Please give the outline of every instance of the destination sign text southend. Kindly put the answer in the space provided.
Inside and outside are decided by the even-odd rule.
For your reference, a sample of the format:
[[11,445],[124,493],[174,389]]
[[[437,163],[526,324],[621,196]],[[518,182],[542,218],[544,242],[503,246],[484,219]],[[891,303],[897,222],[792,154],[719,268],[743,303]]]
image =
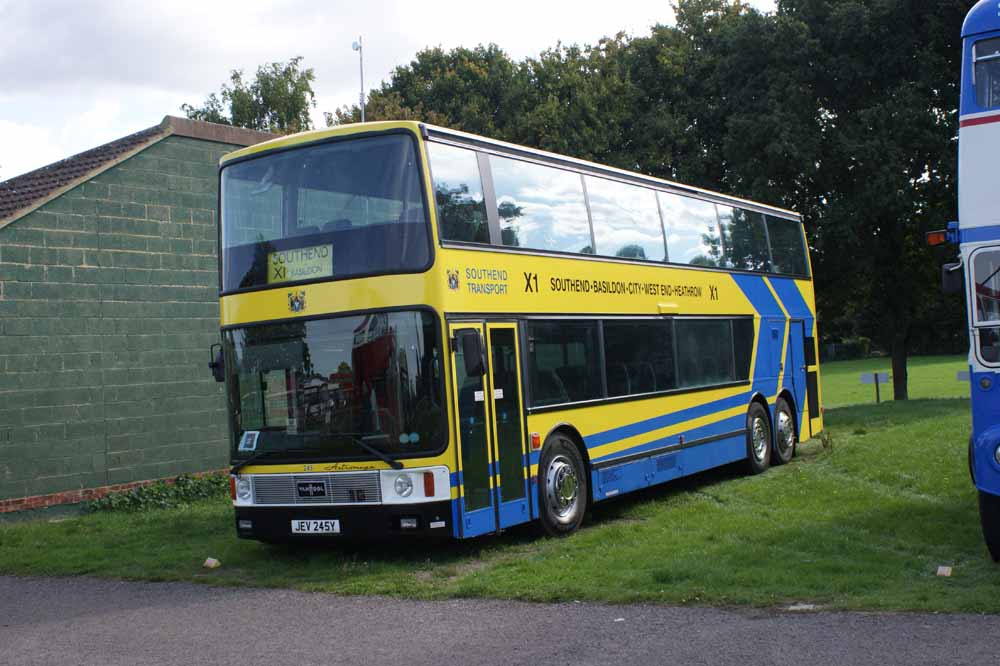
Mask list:
[[333,248],[332,244],[314,246],[273,252],[268,254],[268,283],[275,283],[323,278],[333,276]]

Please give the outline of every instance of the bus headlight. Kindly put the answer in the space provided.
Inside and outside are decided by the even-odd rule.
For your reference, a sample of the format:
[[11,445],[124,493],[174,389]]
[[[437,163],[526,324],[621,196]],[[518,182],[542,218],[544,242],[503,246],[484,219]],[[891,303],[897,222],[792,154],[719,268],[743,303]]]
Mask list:
[[236,490],[237,498],[244,501],[249,500],[251,496],[251,484],[249,479],[241,477],[237,479],[236,486]]
[[994,454],[995,460],[999,466],[1000,464],[1000,445],[998,445],[996,449]]
[[394,480],[394,487],[396,494],[402,497],[407,497],[412,494],[413,488],[413,483],[411,477],[407,474],[401,474]]

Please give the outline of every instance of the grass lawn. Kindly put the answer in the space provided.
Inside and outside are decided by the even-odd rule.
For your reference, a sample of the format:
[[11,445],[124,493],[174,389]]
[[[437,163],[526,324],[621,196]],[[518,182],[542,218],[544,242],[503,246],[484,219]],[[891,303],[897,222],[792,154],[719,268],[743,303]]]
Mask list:
[[[860,380],[861,373],[877,371],[891,373],[891,358],[886,357],[825,363],[820,365],[823,401],[827,409],[852,404],[875,404],[875,389],[873,385],[861,385]],[[954,356],[930,356],[912,357],[908,359],[908,390],[910,399],[965,398],[969,396],[968,382],[956,381],[956,372],[968,369],[967,355]],[[892,388],[891,383],[880,387],[882,401],[892,400]]]
[[[826,449],[817,440],[804,444],[794,462],[756,477],[744,477],[737,465],[595,506],[583,530],[567,539],[540,538],[530,529],[512,530],[499,537],[436,545],[401,542],[380,546],[271,547],[235,539],[229,502],[209,500],[184,509],[131,513],[106,513],[67,518],[0,523],[0,573],[47,575],[84,574],[150,580],[188,580],[223,585],[278,586],[339,593],[385,594],[425,598],[486,597],[538,600],[777,605],[802,601],[840,608],[1000,612],[1000,568],[989,561],[979,530],[974,491],[967,476],[965,454],[969,426],[968,400],[953,398],[828,408],[826,416],[833,443]],[[861,371],[826,364],[827,396],[834,397],[840,379]],[[954,358],[912,368],[940,365],[948,389],[952,389]],[[202,569],[201,564],[208,555],[222,561],[220,569]],[[939,564],[955,567],[950,579],[934,575]]]

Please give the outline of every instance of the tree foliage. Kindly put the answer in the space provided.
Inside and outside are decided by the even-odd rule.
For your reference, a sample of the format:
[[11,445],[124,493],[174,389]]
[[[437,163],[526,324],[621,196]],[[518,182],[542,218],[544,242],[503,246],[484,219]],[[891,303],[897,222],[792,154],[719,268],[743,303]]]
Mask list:
[[188,118],[276,133],[285,134],[311,129],[310,109],[316,106],[312,85],[315,78],[313,68],[301,69],[302,56],[296,56],[285,63],[275,62],[260,66],[253,80],[245,80],[243,70],[232,70],[229,84],[223,84],[219,93],[211,93],[200,108],[184,103],[181,108]]
[[[537,57],[514,62],[498,46],[422,51],[369,97],[368,119],[416,118],[792,208],[802,213],[810,239],[822,334],[829,338],[865,335],[892,355],[896,398],[906,398],[906,355],[913,351],[949,350],[963,337],[961,305],[940,295],[936,271],[942,260],[923,245],[923,231],[942,226],[955,214],[957,112],[961,23],[974,0],[778,0],[776,12],[763,14],[736,0],[677,0],[675,26],[656,25],[647,36],[610,36],[589,47],[556,45]],[[345,108],[328,117],[328,124],[357,121],[358,108]]]

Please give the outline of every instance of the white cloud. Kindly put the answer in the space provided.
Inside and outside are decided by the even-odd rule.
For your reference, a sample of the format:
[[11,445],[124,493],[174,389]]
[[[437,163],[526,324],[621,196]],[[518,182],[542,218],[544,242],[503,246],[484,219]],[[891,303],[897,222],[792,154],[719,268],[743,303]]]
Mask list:
[[[230,69],[255,70],[258,65],[300,55],[316,71],[317,116],[358,100],[358,60],[350,44],[361,33],[364,37],[367,88],[375,88],[396,66],[408,64],[418,50],[430,46],[449,48],[494,42],[518,59],[534,55],[558,43],[590,43],[621,30],[634,34],[645,34],[652,24],[672,22],[672,13],[666,0],[637,0],[630,2],[507,0],[492,3],[387,1],[383,2],[288,0],[271,2],[183,0],[161,3],[139,3],[122,0],[0,0],[0,24],[4,29],[4,45],[0,52],[0,169],[2,179],[156,124],[167,114],[179,115],[181,103],[199,104],[228,79]],[[773,0],[755,0],[758,8],[773,9]]]

